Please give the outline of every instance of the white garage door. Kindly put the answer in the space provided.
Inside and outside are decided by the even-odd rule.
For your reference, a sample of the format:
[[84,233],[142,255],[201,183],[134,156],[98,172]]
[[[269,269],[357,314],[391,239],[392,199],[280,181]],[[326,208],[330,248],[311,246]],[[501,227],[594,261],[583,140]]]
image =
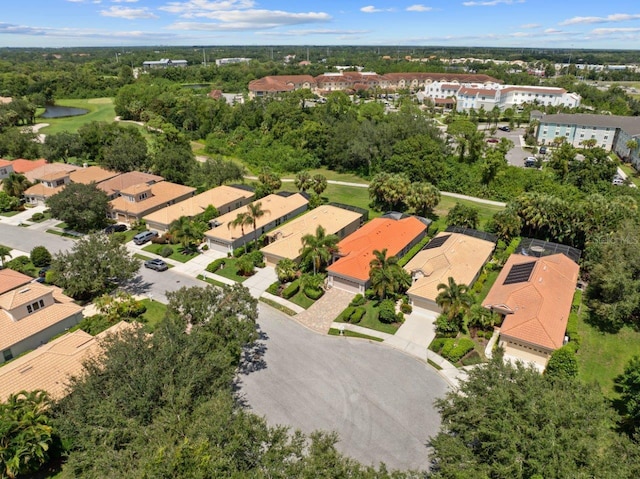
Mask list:
[[347,280],[343,278],[333,276],[333,287],[337,288],[356,294],[362,292],[361,285],[354,281]]

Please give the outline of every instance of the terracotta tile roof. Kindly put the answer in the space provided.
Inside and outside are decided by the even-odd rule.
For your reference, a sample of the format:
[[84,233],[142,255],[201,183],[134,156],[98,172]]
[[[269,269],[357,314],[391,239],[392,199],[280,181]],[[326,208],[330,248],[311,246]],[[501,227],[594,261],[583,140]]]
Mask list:
[[449,277],[453,278],[457,284],[463,284],[470,286],[483,266],[490,258],[495,246],[493,242],[458,233],[440,232],[435,238],[447,238],[441,246],[422,250],[405,265],[404,269],[412,275],[414,281],[407,293],[411,296],[428,299],[434,302],[439,293],[437,288],[440,283],[447,283]]
[[[308,203],[307,199],[299,193],[286,197],[272,194],[251,203],[254,204],[260,202],[263,210],[268,211],[260,218],[256,222],[256,227],[260,228],[265,225],[292,212]],[[222,240],[230,243],[242,235],[240,227],[228,227],[227,225],[236,219],[239,213],[248,211],[248,205],[240,208],[215,218],[218,226],[206,232],[205,236],[215,239]],[[253,230],[252,225],[245,228],[245,234]]]
[[11,362],[0,367],[0,401],[5,401],[10,394],[14,394],[22,390],[30,391],[40,389],[47,391],[53,399],[60,399],[66,395],[66,385],[69,377],[81,375],[83,360],[101,353],[100,339],[110,334],[115,334],[133,326],[128,323],[120,322],[94,337],[83,331],[79,330],[66,334]]
[[362,215],[358,213],[330,205],[323,205],[306,213],[271,232],[269,236],[275,238],[274,242],[260,249],[264,253],[282,258],[297,259],[300,255],[300,251],[302,247],[302,237],[308,234],[315,235],[318,226],[322,226],[325,230],[327,235],[336,233],[355,222],[359,222]]
[[121,173],[106,170],[98,166],[90,166],[85,168],[81,168],[71,173],[70,176],[71,181],[75,183],[80,183],[84,184],[97,183],[113,178]]
[[278,76],[269,76],[249,82],[249,91],[280,92],[292,91],[299,85],[307,83],[314,87],[316,83],[315,79],[310,75],[282,75]]
[[26,275],[16,271],[9,269],[2,269],[0,272],[0,295],[30,282],[32,278]]
[[55,187],[49,187],[42,183],[37,183],[23,192],[24,196],[29,197],[29,196],[36,197],[40,197],[44,199],[52,196],[56,194],[64,189],[64,185],[59,186]]
[[64,177],[65,173],[69,173],[76,170],[79,167],[63,163],[59,163],[48,163],[24,173],[25,176],[29,181],[34,182],[38,180],[45,180],[50,177],[50,179],[58,179]]
[[32,283],[21,288],[16,288],[0,296],[0,309],[11,310],[22,305],[30,303],[37,299],[52,293],[51,288],[38,283]]
[[161,176],[135,171],[121,174],[110,179],[103,181],[97,186],[108,194],[107,195],[112,196],[133,185],[144,183],[151,183],[163,181],[165,179]]
[[145,221],[156,223],[168,226],[174,221],[183,216],[193,217],[203,212],[209,205],[213,205],[216,209],[220,209],[222,206],[239,201],[245,200],[253,197],[254,193],[250,191],[225,185],[222,185],[187,199],[154,212],[144,217]]
[[387,256],[393,256],[402,250],[410,243],[426,231],[427,226],[415,217],[408,217],[397,220],[386,218],[375,218],[355,232],[341,241],[338,245],[342,257],[327,268],[328,272],[364,281],[369,279],[370,262],[373,257],[373,251],[387,248]]
[[19,173],[24,174],[37,168],[44,166],[48,162],[44,159],[33,160],[21,159],[17,159],[12,161],[13,166],[15,172]]
[[496,90],[488,89],[477,88],[467,87],[463,87],[459,89],[459,94],[464,95],[483,95],[493,97],[496,95]]
[[0,167],[13,166],[12,161],[3,159],[0,159]]
[[0,336],[0,351],[9,348],[13,345],[22,341],[70,317],[82,312],[83,308],[73,303],[56,303],[39,310],[17,321],[13,321],[6,311],[0,309],[0,330],[2,333]]
[[[486,308],[497,310],[500,312],[507,313],[501,327],[501,335],[553,350],[562,346],[572,302],[578,278],[579,266],[563,254],[556,254],[539,258],[515,254],[510,256],[499,276],[482,304]],[[504,283],[513,266],[535,262],[528,280],[508,284]]]
[[178,201],[195,192],[195,188],[168,182],[161,181],[150,186],[145,184],[132,186],[122,191],[141,191],[150,190],[151,196],[137,202],[128,201],[127,197],[121,196],[110,201],[114,212],[125,212],[130,214],[141,215],[151,211],[159,206],[175,201]]

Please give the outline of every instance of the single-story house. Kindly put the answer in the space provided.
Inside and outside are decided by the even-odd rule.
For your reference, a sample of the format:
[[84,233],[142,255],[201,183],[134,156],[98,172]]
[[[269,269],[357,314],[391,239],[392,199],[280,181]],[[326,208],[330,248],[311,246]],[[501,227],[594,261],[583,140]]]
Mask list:
[[145,216],[164,207],[169,206],[193,196],[196,190],[195,188],[164,181],[151,184],[142,183],[131,186],[120,191],[118,197],[110,201],[111,207],[111,217],[117,221],[129,224],[140,220]]
[[505,359],[521,361],[532,364],[542,371],[545,367],[552,352],[563,346],[566,336],[566,328],[578,279],[579,267],[575,262],[562,253],[537,258],[519,254],[514,254],[510,256],[482,304],[486,308],[503,316],[503,321],[499,331],[499,344],[504,349]]
[[369,284],[370,263],[373,258],[373,251],[387,249],[387,257],[403,255],[427,234],[429,221],[415,216],[393,215],[395,216],[375,218],[341,241],[338,245],[339,250],[336,261],[327,268],[328,274],[328,285],[355,293],[364,293]]
[[164,180],[164,178],[160,176],[136,171],[132,171],[118,175],[110,179],[102,181],[98,184],[98,188],[104,191],[110,199],[114,199],[118,196],[120,192],[132,186],[143,184],[150,185]]
[[[281,193],[269,195],[251,204],[261,203],[261,207],[265,214],[256,221],[257,233],[258,237],[262,235],[306,210],[308,206],[308,201],[306,197],[299,193],[292,194]],[[228,253],[252,240],[254,236],[253,225],[241,226],[231,226],[232,222],[237,218],[239,213],[248,213],[248,205],[220,216],[211,222],[215,226],[205,233],[208,245],[212,250]]]
[[287,258],[295,261],[299,260],[302,247],[302,238],[306,235],[315,235],[318,226],[323,226],[327,235],[333,234],[342,239],[354,232],[359,228],[362,222],[362,214],[357,212],[329,205],[322,205],[306,213],[267,234],[269,244],[262,248],[266,263],[274,266],[282,259]]
[[253,192],[245,189],[222,185],[182,201],[156,211],[144,217],[148,228],[163,233],[167,231],[172,223],[183,216],[194,217],[201,213],[209,206],[214,206],[217,210],[219,214],[224,214],[248,204],[255,196]]
[[[450,277],[454,279],[457,284],[463,284],[471,287],[476,280],[486,262],[490,259],[495,246],[495,237],[481,238],[468,234],[446,231],[438,234],[403,267],[412,277],[413,283],[407,293],[413,307],[441,313],[440,307],[436,304],[436,299],[439,294],[438,285],[447,284]],[[471,233],[476,230],[467,230]]]
[[45,343],[54,336],[79,323],[82,319],[83,308],[64,295],[59,288],[44,285],[37,283],[28,283],[6,292],[0,296],[0,350],[2,354],[0,358],[0,363],[7,361],[25,352],[36,348]]
[[104,169],[98,166],[85,166],[70,173],[70,179],[72,183],[79,183],[84,184],[99,183],[117,176],[121,173]]
[[134,327],[129,323],[119,322],[96,336],[92,336],[81,330],[68,333],[20,357],[0,368],[0,401],[4,401],[12,394],[16,394],[23,390],[31,391],[39,389],[47,391],[52,399],[60,399],[67,394],[67,382],[70,377],[81,375],[84,361],[101,353],[100,340],[109,334],[116,334],[125,329]]
[[42,158],[37,160],[21,159],[16,159],[11,161],[13,168],[14,172],[25,175],[26,173],[43,166],[47,164],[46,159]]

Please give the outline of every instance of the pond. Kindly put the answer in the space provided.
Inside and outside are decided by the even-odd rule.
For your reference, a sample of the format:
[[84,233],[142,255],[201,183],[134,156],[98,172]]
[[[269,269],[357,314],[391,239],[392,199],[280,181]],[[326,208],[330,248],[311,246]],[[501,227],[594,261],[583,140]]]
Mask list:
[[86,114],[89,111],[86,109],[77,108],[52,105],[54,106],[47,106],[45,112],[41,116],[41,118],[57,118],[75,116]]

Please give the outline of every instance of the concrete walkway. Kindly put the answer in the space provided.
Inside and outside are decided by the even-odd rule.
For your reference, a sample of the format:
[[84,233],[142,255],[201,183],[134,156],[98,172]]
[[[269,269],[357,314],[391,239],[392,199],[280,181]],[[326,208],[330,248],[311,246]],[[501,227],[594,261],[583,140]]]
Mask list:
[[[36,206],[27,208],[23,211],[16,214],[12,216],[6,216],[0,215],[0,223],[17,226],[23,224],[36,225],[40,223],[31,223],[29,220],[35,213],[42,213],[47,207],[43,205],[38,205]],[[56,224],[57,224],[61,221],[55,220]]]
[[256,273],[245,280],[242,284],[247,288],[248,288],[252,296],[257,299],[266,291],[268,287],[278,279],[273,266],[267,266],[263,268],[256,268]]

